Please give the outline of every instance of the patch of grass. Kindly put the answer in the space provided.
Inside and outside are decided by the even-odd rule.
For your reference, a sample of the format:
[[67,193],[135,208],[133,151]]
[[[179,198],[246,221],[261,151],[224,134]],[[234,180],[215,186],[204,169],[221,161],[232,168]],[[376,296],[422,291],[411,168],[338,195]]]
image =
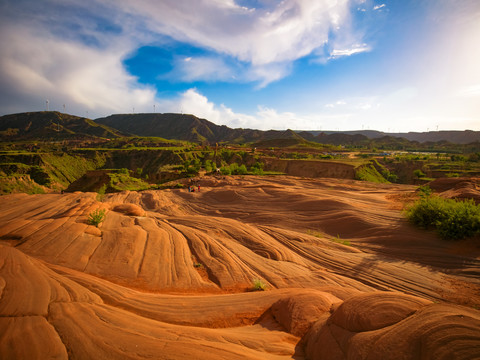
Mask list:
[[253,291],[265,291],[267,287],[267,285],[262,279],[256,278],[254,279],[253,280],[253,288],[252,286]]
[[14,193],[39,194],[45,193],[45,189],[41,186],[36,183],[27,176],[17,175],[13,175],[6,177],[0,175],[0,195],[4,195]]
[[60,154],[42,154],[41,157],[43,171],[49,176],[51,182],[56,182],[64,186],[68,186],[68,185],[82,176],[89,170],[93,170],[101,166],[105,163],[105,159],[98,155],[91,158],[84,157],[80,155],[75,155],[73,156],[66,153],[62,153]]
[[351,245],[350,241],[341,239],[338,233],[336,237],[331,238],[324,234],[320,232],[317,232],[309,230],[308,232],[307,230],[307,234],[314,236],[318,238],[324,239],[324,238],[329,240],[333,242],[348,246],[352,246]]
[[91,225],[98,227],[99,224],[104,221],[105,217],[105,209],[97,209],[89,214],[87,221],[88,224]]
[[355,169],[355,179],[363,181],[367,181],[377,183],[389,183],[389,181],[375,168],[374,164],[370,163],[370,164],[361,165]]
[[127,190],[132,191],[139,191],[149,189],[150,185],[144,181],[140,179],[133,177],[129,176],[129,171],[126,169],[121,169],[114,173],[109,173],[110,181],[106,191],[109,192],[123,191]]
[[416,225],[425,229],[434,228],[442,238],[455,240],[470,237],[480,232],[480,205],[476,205],[472,199],[460,201],[442,198],[438,196],[426,196],[424,195],[410,207],[405,212],[407,218]]
[[332,238],[331,241],[333,241],[333,242],[348,246],[352,246],[351,245],[350,241],[346,240],[342,240],[339,235],[338,233],[336,238]]

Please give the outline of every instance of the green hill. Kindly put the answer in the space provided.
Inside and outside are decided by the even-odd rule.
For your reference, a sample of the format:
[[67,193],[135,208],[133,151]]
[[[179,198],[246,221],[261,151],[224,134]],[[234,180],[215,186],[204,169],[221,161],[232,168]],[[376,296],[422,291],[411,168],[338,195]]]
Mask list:
[[147,113],[145,114],[125,114],[113,115],[103,118],[95,119],[96,122],[119,130],[124,133],[133,134],[140,136],[155,136],[170,139],[185,140],[202,144],[219,142],[236,143],[248,143],[276,139],[298,139],[303,140],[298,134],[291,130],[283,131],[274,131],[276,130],[265,131],[239,128],[235,129],[230,128],[224,125],[217,125],[205,119],[201,119],[193,115],[168,113],[162,114]]
[[5,141],[39,140],[58,141],[68,139],[72,140],[75,139],[80,140],[96,138],[115,138],[121,136],[121,133],[104,125],[97,123],[90,119],[52,111],[50,112],[45,111],[43,112],[31,112],[6,115],[0,117],[0,140]]

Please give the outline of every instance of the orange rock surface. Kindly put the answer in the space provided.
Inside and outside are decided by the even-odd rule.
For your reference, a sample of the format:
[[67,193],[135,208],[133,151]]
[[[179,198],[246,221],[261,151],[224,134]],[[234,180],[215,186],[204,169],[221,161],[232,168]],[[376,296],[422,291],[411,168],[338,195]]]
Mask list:
[[[453,244],[407,223],[394,199],[413,192],[414,186],[382,185],[338,179],[305,179],[279,176],[275,177],[256,177],[202,178],[200,191],[191,193],[183,189],[108,194],[100,202],[94,193],[23,195],[0,196],[0,359],[11,359],[391,359],[480,359],[480,286],[480,249],[472,240]],[[106,209],[106,220],[97,228],[87,224],[87,215],[99,208]],[[254,278],[266,283],[267,291],[252,291]]]

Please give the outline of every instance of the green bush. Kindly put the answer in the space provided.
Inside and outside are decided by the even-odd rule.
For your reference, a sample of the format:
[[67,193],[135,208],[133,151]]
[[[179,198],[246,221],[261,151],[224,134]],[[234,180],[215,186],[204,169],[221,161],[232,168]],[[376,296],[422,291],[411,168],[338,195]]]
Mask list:
[[427,175],[421,171],[423,170],[417,169],[413,171],[413,175],[417,178],[420,179],[425,177]]
[[266,283],[262,280],[257,278],[255,279],[253,279],[253,290],[256,291],[265,291],[267,287]]
[[420,197],[427,197],[431,195],[432,193],[432,189],[427,185],[423,185],[418,188],[418,189]]
[[256,162],[255,164],[251,166],[250,170],[253,174],[258,175],[263,175],[264,171],[263,173],[264,164],[260,162]]
[[236,175],[238,174],[239,166],[237,163],[233,163],[229,165],[230,170],[230,174],[232,175]]
[[220,173],[221,171],[222,175],[231,175],[231,170],[229,166],[225,166],[220,168]]
[[88,224],[91,225],[98,227],[99,224],[104,221],[105,215],[105,209],[98,209],[89,214],[87,221]]
[[237,174],[242,175],[244,175],[248,173],[246,166],[243,164],[239,166],[237,170]]
[[480,232],[480,206],[475,204],[472,198],[464,201],[458,201],[451,199],[446,199],[436,196],[424,196],[408,209],[406,213],[407,218],[413,223],[423,228],[435,228],[441,237],[445,239],[461,239],[472,236]]
[[213,164],[214,163],[210,160],[206,160],[203,166],[206,172],[209,173],[213,171],[215,167]]

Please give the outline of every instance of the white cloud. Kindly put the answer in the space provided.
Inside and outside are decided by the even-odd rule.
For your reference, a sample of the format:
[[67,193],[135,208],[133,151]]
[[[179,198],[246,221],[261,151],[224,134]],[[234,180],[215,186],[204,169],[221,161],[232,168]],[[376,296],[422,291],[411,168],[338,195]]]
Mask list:
[[338,106],[346,105],[348,103],[344,100],[338,100],[334,103],[329,103],[324,105],[324,107],[329,108],[334,108]]
[[355,44],[350,48],[338,49],[334,49],[331,53],[331,58],[336,58],[344,56],[349,56],[360,53],[369,51],[372,49],[366,44]]
[[[334,129],[340,126],[346,130],[348,127],[348,121],[351,117],[350,113],[346,112],[329,114],[301,115],[290,112],[281,112],[270,107],[261,105],[251,114],[238,113],[223,104],[217,105],[210,101],[196,89],[192,88],[180,94],[176,99],[164,100],[159,103],[158,109],[162,112],[180,112],[192,114],[198,117],[207,119],[218,125],[226,125],[232,128],[248,128],[266,130],[274,129],[278,130],[291,129],[300,130],[329,128]],[[338,101],[342,105],[343,101]]]
[[373,107],[372,106],[370,103],[363,103],[365,104],[361,104],[356,107],[359,109],[364,110],[368,110]]
[[207,82],[220,80],[225,81],[231,81],[234,77],[234,72],[221,58],[215,57],[209,57],[204,56],[200,57],[180,57],[175,59],[173,71],[168,74],[161,76],[162,77],[169,78],[177,81],[179,80],[187,82],[202,81],[207,81]]
[[373,10],[378,10],[385,7],[387,5],[385,4],[380,4],[382,5],[377,5],[373,7]]
[[0,57],[0,77],[8,83],[16,85],[13,91],[19,97],[23,96],[36,97],[43,102],[46,97],[50,99],[52,105],[51,110],[60,110],[61,104],[66,104],[69,109],[85,114],[85,110],[94,110],[91,114],[126,110],[137,104],[141,105],[154,102],[155,90],[144,86],[140,86],[132,76],[128,74],[122,66],[120,59],[125,55],[123,50],[114,44],[110,48],[101,49],[84,45],[74,42],[69,42],[53,37],[48,34],[20,27],[10,26],[9,32],[2,32],[1,42],[9,46],[4,46]]
[[148,0],[133,3],[129,0],[115,1],[124,12],[142,20],[142,22],[153,34],[169,36],[177,40],[194,44],[234,58],[243,63],[247,63],[251,67],[248,73],[250,81],[259,81],[261,87],[288,74],[289,63],[309,54],[329,43],[329,48],[338,48],[335,43],[337,38],[328,37],[332,29],[342,34],[342,39],[350,39],[351,43],[343,43],[340,50],[349,49],[351,54],[364,51],[366,47],[363,43],[360,50],[358,44],[362,39],[357,36],[350,23],[350,0],[287,0],[279,2],[265,2],[260,9],[248,9],[237,5],[232,1],[227,2],[200,0],[193,3],[187,1],[169,0],[158,1]]
[[200,118],[204,118],[218,125],[227,125],[230,127],[257,127],[256,118],[248,115],[236,113],[231,109],[222,104],[219,106],[208,100],[208,98],[200,93],[194,87],[180,94],[177,98],[159,101],[159,108],[161,112],[181,112],[195,115]]
[[251,68],[247,70],[243,76],[244,79],[251,81],[259,81],[257,89],[263,88],[272,82],[279,80],[284,77],[287,76],[290,72],[291,65],[286,63],[271,63],[273,64],[268,64]]
[[328,32],[333,23],[345,21],[349,10],[348,1],[344,0],[333,2],[325,0],[293,0],[271,3],[269,7],[252,12],[240,7],[231,6],[227,8],[219,6],[219,2],[203,1],[197,1],[193,4],[185,1],[167,0],[161,2],[144,0],[132,7],[130,1],[123,1],[130,11],[140,14],[148,20],[148,26],[159,33],[165,33],[179,40],[187,40],[223,52],[255,65],[262,65],[276,62],[291,61],[310,53],[314,49],[323,45],[328,38]]

